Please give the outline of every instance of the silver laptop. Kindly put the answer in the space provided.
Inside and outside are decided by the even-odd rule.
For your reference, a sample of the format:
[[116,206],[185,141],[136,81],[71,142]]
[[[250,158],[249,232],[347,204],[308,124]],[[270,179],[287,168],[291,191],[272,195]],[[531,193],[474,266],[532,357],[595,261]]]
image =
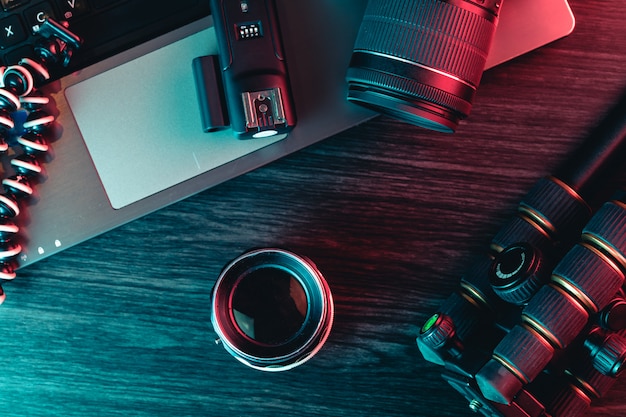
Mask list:
[[[46,166],[46,180],[37,188],[38,200],[28,207],[28,225],[21,230],[25,243],[20,266],[27,265],[144,215],[268,163],[372,118],[375,114],[347,102],[344,77],[366,0],[322,0],[314,2],[279,1],[281,23],[298,122],[287,138],[280,140],[271,138],[240,141],[229,130],[205,134],[202,130],[191,64],[194,57],[217,53],[211,16],[204,17],[68,75],[46,89],[52,94],[59,112],[60,137],[53,143],[53,158]],[[494,47],[487,64],[491,67],[569,34],[574,26],[574,18],[566,0],[505,0]],[[471,117],[463,123],[471,123]]]

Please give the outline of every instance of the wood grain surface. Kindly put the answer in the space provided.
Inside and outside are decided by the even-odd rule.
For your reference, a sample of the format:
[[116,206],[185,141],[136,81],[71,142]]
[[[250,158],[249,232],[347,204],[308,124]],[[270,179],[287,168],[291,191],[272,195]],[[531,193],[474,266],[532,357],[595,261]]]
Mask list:
[[[21,270],[17,280],[4,286],[9,298],[0,310],[3,360],[0,375],[0,416],[473,416],[465,400],[440,378],[440,368],[423,360],[414,342],[422,323],[458,285],[459,279],[536,180],[549,173],[579,145],[587,132],[626,87],[626,8],[622,2],[571,0],[578,27],[568,37],[486,72],[471,115],[454,135],[432,133],[385,117],[381,117]],[[214,343],[216,336],[210,324],[210,290],[225,263],[251,247],[282,246],[312,259],[327,278],[335,299],[337,318],[326,346],[308,363],[289,372],[268,374],[246,368]],[[593,404],[589,417],[626,415],[626,381],[619,380],[609,395]],[[607,190],[626,184],[623,174],[606,183]]]

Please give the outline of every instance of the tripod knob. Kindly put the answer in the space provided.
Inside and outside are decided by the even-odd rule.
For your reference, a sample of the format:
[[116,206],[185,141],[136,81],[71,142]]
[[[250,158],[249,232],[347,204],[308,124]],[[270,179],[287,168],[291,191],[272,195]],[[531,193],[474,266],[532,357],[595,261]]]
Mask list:
[[617,296],[600,312],[599,319],[599,323],[602,328],[614,331],[618,331],[626,329],[626,299],[622,293]]
[[588,342],[587,344],[591,349],[591,355],[593,359],[593,365],[601,374],[612,377],[616,377],[625,369],[626,361],[626,339],[618,334],[614,333],[608,335],[603,339],[596,342]]
[[456,335],[455,325],[451,317],[442,313],[434,313],[424,324],[420,330],[420,333],[416,341],[419,348],[426,360],[439,364],[445,364],[444,356],[453,355],[458,354],[460,343]]
[[542,273],[543,265],[541,254],[532,246],[526,243],[518,243],[508,247],[497,255],[492,265],[490,273],[490,282],[496,294],[505,301],[517,305],[522,305],[527,303],[545,281]]
[[431,347],[431,348],[436,349],[442,348],[445,344],[455,336],[455,327],[451,318],[445,314],[436,313],[427,320],[420,330],[420,337],[423,342]]

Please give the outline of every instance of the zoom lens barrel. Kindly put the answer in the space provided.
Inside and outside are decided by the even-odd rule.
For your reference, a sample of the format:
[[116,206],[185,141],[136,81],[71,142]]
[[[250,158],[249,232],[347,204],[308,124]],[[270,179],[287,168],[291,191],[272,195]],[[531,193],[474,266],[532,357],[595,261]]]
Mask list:
[[347,75],[349,88],[348,100],[426,128],[447,133],[454,132],[460,120],[469,115],[473,100],[483,72],[497,24],[501,0],[407,0],[401,1],[369,0],[355,45]]

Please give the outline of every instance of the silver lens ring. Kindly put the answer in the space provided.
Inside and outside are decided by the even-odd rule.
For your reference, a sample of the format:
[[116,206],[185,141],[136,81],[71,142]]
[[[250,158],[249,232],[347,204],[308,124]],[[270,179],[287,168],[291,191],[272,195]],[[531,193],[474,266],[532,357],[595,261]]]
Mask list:
[[214,328],[226,350],[245,365],[264,371],[281,371],[290,369],[303,363],[316,354],[327,339],[331,329],[334,316],[334,307],[331,293],[326,280],[311,261],[286,250],[270,248],[249,251],[230,262],[223,270],[217,280],[213,290],[211,319]]

